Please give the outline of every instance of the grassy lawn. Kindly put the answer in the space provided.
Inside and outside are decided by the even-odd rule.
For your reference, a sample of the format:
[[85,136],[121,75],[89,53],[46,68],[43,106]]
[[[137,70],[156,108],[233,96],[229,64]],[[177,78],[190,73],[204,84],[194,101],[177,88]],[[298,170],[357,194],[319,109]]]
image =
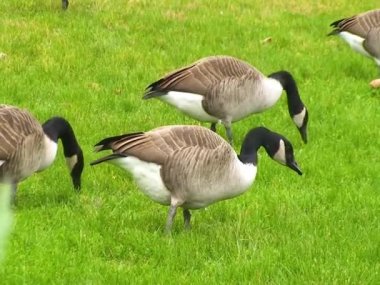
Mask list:
[[[80,194],[74,192],[60,147],[56,163],[44,172],[33,176],[19,185],[18,204],[13,213],[13,227],[0,268],[0,284],[206,284],[380,284],[380,126],[380,91],[371,89],[367,83],[380,75],[374,63],[353,51],[338,37],[326,37],[331,22],[340,18],[378,7],[378,0],[355,1],[299,0],[172,1],[72,0],[66,12],[61,11],[61,0],[2,0],[0,4],[0,51],[6,55],[0,60],[0,102],[28,108],[41,122],[54,115],[64,116],[72,123],[85,154],[86,165],[83,175],[83,186]],[[168,208],[154,203],[139,192],[130,175],[111,165],[105,164],[92,168],[87,163],[100,156],[92,152],[94,144],[104,137],[172,124],[200,124],[158,100],[143,101],[141,97],[146,86],[167,72],[205,56],[218,54],[232,55],[248,61],[266,74],[283,69],[290,71],[296,77],[302,98],[309,110],[309,143],[304,145],[288,114],[285,95],[271,110],[233,124],[235,147],[239,151],[244,134],[252,127],[262,125],[285,135],[293,144],[297,161],[304,172],[302,177],[275,163],[261,150],[257,178],[251,190],[237,198],[212,205],[205,210],[193,211],[192,231],[184,232],[181,214],[177,217],[171,238],[162,234]],[[262,43],[267,36],[272,38],[271,43]],[[219,126],[218,133],[225,137],[224,129]]]

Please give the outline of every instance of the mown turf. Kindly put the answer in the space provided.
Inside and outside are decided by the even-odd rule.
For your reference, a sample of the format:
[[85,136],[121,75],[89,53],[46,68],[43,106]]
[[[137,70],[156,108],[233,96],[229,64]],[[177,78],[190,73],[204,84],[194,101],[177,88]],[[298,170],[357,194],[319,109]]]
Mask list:
[[[35,175],[19,185],[18,204],[14,209],[13,228],[0,272],[0,284],[215,284],[380,284],[379,176],[380,168],[379,112],[380,92],[370,89],[368,83],[380,74],[373,62],[353,52],[337,37],[326,37],[331,21],[377,7],[378,1],[294,1],[170,1],[72,0],[66,12],[61,11],[60,0],[43,1],[7,0],[0,2],[0,52],[7,55],[0,60],[0,101],[29,109],[41,122],[54,115],[64,116],[72,123],[85,153],[86,164],[81,194],[73,191],[62,154],[46,172]],[[266,74],[282,69],[292,72],[298,83],[301,95],[310,112],[309,143],[305,146],[288,116],[285,95],[275,107],[264,113],[233,124],[237,151],[245,134],[253,126],[263,125],[283,134],[293,143],[297,160],[305,175],[301,177],[273,162],[261,150],[257,180],[251,190],[240,197],[213,205],[204,210],[193,212],[193,229],[189,232],[184,232],[181,214],[177,217],[172,237],[163,234],[167,208],[152,202],[139,192],[130,175],[110,165],[100,165],[91,169],[87,163],[100,156],[92,152],[92,146],[106,136],[149,129],[167,124],[200,124],[158,101],[141,101],[145,86],[165,73],[202,57],[216,54],[232,55],[248,61]],[[269,44],[261,42],[268,37],[273,38]],[[225,137],[223,128],[219,127],[219,133]]]

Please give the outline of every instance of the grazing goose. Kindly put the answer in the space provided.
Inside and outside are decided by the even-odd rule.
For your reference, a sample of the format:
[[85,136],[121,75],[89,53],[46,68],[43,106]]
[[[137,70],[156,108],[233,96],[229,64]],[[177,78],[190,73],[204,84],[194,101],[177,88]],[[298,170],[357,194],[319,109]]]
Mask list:
[[81,185],[81,174],[84,166],[83,153],[77,141],[72,128],[66,120],[60,117],[54,117],[45,122],[42,126],[30,113],[13,106],[5,105],[0,105],[0,183],[11,184],[13,189],[13,198],[14,200],[18,183],[36,172],[41,171],[51,165],[55,158],[58,145],[58,138],[62,141],[64,153],[74,186],[78,190]]
[[147,99],[156,97],[172,105],[188,115],[200,121],[211,122],[211,130],[216,131],[216,122],[222,122],[225,127],[228,139],[231,144],[233,139],[231,127],[231,123],[240,120],[253,113],[259,113],[273,106],[279,99],[284,88],[287,94],[289,113],[301,134],[303,141],[307,143],[307,132],[308,112],[300,98],[296,82],[288,71],[279,71],[266,77],[259,71],[247,63],[236,58],[225,56],[213,56],[204,58],[190,65],[175,71],[149,85],[143,98]]
[[106,161],[119,166],[131,172],[142,192],[154,201],[164,205],[170,205],[165,231],[170,232],[175,214],[178,207],[183,207],[185,227],[189,228],[191,215],[189,209],[198,209],[221,200],[229,199],[244,193],[255,180],[258,150],[262,145],[270,157],[282,164],[289,167],[301,175],[302,173],[295,162],[292,145],[286,138],[263,127],[253,129],[246,135],[239,155],[237,155],[231,146],[217,134],[206,128],[198,126],[165,126],[146,132],[140,132],[105,138],[94,146],[96,151],[111,149],[114,153],[92,162],[91,166]]
[[335,29],[328,35],[338,35],[349,44],[352,49],[360,53],[365,56],[373,58],[377,65],[380,67],[380,9],[366,12],[347,18],[342,19],[334,22],[330,25]]

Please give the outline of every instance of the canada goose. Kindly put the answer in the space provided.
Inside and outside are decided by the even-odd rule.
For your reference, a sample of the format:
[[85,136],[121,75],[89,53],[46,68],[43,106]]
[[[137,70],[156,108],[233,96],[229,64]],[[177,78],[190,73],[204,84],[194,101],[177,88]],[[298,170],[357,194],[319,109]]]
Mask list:
[[231,144],[233,139],[231,127],[232,122],[238,121],[251,114],[261,112],[273,106],[279,99],[284,88],[287,94],[289,113],[301,134],[303,141],[307,143],[307,134],[308,112],[300,98],[296,83],[292,75],[286,71],[281,71],[273,73],[267,77],[246,62],[229,56],[212,56],[201,59],[190,65],[170,73],[147,87],[144,99],[156,97],[194,118],[200,121],[211,122],[211,130],[216,131],[216,122],[222,122],[225,127],[228,139]]
[[69,5],[69,1],[67,0],[62,0],[62,9],[66,10],[67,9]]
[[54,117],[45,122],[42,126],[29,112],[10,105],[0,105],[0,183],[11,184],[13,189],[13,199],[14,201],[17,188],[17,184],[34,173],[41,171],[51,165],[55,158],[58,145],[58,139],[62,140],[64,153],[73,183],[75,188],[79,189],[81,185],[81,175],[84,165],[83,153],[77,141],[72,128],[66,120],[60,117]]
[[338,35],[349,44],[352,49],[368,57],[374,58],[373,59],[380,68],[380,9],[376,10],[373,10],[356,15],[351,17],[338,20],[329,25],[335,29],[327,35]]
[[170,205],[165,231],[170,232],[177,207],[183,207],[185,227],[189,228],[191,215],[189,210],[201,208],[218,201],[232,198],[245,192],[253,182],[256,176],[257,154],[258,149],[263,146],[271,158],[301,174],[294,157],[292,145],[286,138],[263,127],[252,129],[246,136],[242,145],[240,155],[237,155],[231,146],[217,134],[206,128],[198,126],[165,126],[146,132],[133,133],[106,138],[95,145],[95,151],[111,149],[113,153],[90,163],[93,165],[107,161],[119,166],[131,173],[144,194],[154,201],[164,205]]

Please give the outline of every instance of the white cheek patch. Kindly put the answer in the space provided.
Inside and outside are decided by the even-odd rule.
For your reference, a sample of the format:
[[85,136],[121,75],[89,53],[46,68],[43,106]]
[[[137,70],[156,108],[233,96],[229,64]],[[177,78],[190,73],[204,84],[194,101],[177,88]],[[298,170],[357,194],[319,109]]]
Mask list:
[[306,112],[306,108],[304,107],[302,111],[298,114],[293,116],[293,120],[297,127],[300,128],[302,127]]
[[281,138],[280,142],[278,151],[277,151],[273,157],[273,159],[274,159],[280,163],[286,165],[286,161],[285,144],[284,142]]
[[78,161],[78,159],[77,155],[74,155],[70,157],[66,157],[66,163],[69,169],[72,170]]

